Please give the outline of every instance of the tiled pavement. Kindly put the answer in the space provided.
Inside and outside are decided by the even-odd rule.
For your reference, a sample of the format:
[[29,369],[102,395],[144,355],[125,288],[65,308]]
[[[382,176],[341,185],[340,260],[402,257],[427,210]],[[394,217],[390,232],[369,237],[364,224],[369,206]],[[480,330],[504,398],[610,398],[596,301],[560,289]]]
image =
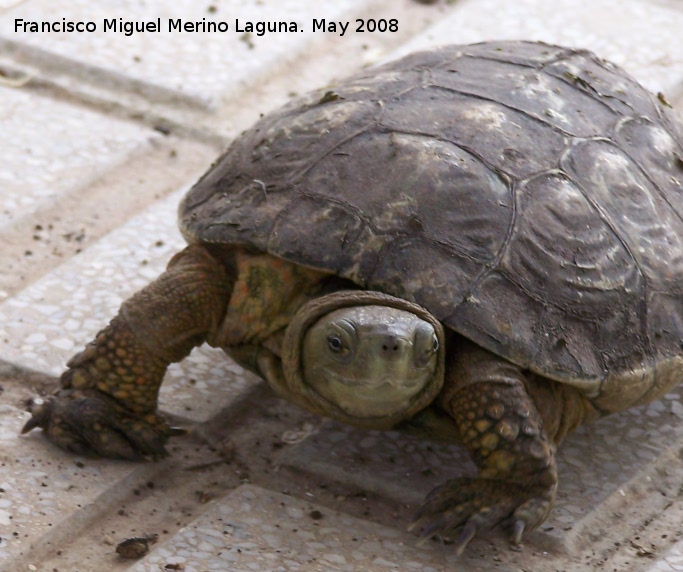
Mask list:
[[[683,569],[683,462],[683,404],[680,390],[655,403],[581,429],[568,440],[560,456],[561,487],[556,509],[542,529],[529,536],[522,552],[511,551],[503,542],[476,541],[459,561],[447,547],[432,542],[420,547],[404,527],[411,512],[433,484],[472,468],[462,450],[392,433],[363,432],[320,420],[272,397],[258,380],[213,350],[202,348],[169,372],[162,393],[162,408],[191,432],[173,443],[173,457],[159,463],[136,464],[72,457],[48,445],[38,432],[18,438],[28,400],[51,389],[66,359],[92,337],[128,295],[152,279],[182,242],[175,226],[175,206],[182,193],[211,162],[230,137],[294,93],[325,84],[367,64],[431,45],[499,38],[529,38],[590,48],[618,63],[681,110],[683,103],[683,2],[679,0],[462,0],[424,4],[410,0],[340,0],[328,4],[306,0],[261,0],[189,2],[0,0],[0,395],[0,571],[312,570],[405,571],[478,570],[636,570],[666,572]],[[231,28],[226,34],[101,32],[103,18],[143,21],[174,18],[227,20]],[[311,20],[344,21],[369,18],[398,19],[398,33],[313,33]],[[16,33],[15,19],[30,21],[94,21],[99,33]],[[234,31],[235,21],[290,20],[304,25],[304,33],[258,35]],[[148,555],[138,561],[119,558],[114,548],[122,539],[156,533]]]

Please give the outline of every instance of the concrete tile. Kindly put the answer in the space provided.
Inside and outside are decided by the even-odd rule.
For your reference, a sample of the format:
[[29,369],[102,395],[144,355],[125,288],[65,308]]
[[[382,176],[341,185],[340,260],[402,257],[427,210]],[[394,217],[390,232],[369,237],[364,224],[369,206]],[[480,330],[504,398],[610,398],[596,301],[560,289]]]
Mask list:
[[[155,204],[95,244],[0,305],[0,359],[27,368],[54,375],[60,374],[69,358],[83,347],[116,313],[123,300],[158,276],[172,255],[185,245],[176,225],[177,205],[185,189],[181,189]],[[248,387],[254,377],[226,357],[221,351],[198,347],[188,359],[170,367],[161,394],[162,407],[165,411],[200,422],[210,418]]]
[[9,9],[15,6],[24,0],[0,0],[0,9],[5,10]]
[[167,371],[163,386],[160,391],[159,403],[162,411],[200,423],[208,421],[260,382],[260,378],[245,370],[228,357],[223,351],[204,345],[195,349],[187,359],[178,364],[172,364]]
[[79,107],[41,97],[24,91],[0,86],[0,155],[3,159],[0,168],[0,227],[19,220],[23,215],[60,199],[66,194],[80,190],[106,170],[114,168],[134,154],[143,152],[160,134],[145,128]]
[[[131,572],[156,572],[168,565],[182,564],[184,572],[249,572],[256,571],[283,572],[295,571],[386,572],[393,570],[424,572],[434,572],[454,569],[456,558],[448,549],[432,545],[422,548],[416,546],[415,538],[405,533],[327,509],[305,501],[250,485],[242,485],[190,525],[182,529],[171,539],[157,547],[139,563],[131,567]],[[480,569],[466,557],[458,561],[458,569],[465,571]],[[510,571],[507,566],[498,564],[495,570]]]
[[[142,3],[135,0],[110,0],[94,3],[84,0],[56,4],[47,0],[32,0],[21,4],[0,16],[0,37],[45,50],[44,58],[54,54],[111,74],[109,81],[136,81],[136,91],[149,91],[148,95],[159,101],[174,101],[207,109],[214,108],[241,88],[303,51],[319,33],[312,33],[312,18],[322,17],[319,3],[308,0],[220,0],[202,4],[187,0],[174,1],[173,7],[159,0]],[[97,31],[92,33],[15,33],[14,18],[21,18],[27,21],[91,21],[97,23]],[[104,32],[104,18],[143,22],[161,19],[163,31],[158,33],[136,33],[130,36],[110,31]],[[272,33],[261,36],[253,33],[246,36],[235,27],[237,19],[243,31],[247,21],[278,21],[297,22],[305,32]],[[169,18],[193,22],[226,21],[230,27],[227,33],[167,32]],[[332,20],[347,19],[367,4],[367,0],[340,0],[325,6],[324,17]],[[209,4],[215,8],[215,12],[208,11]]]
[[[548,520],[535,534],[537,545],[574,550],[586,528],[598,517],[608,514],[607,503],[637,502],[629,490],[630,482],[651,466],[683,437],[683,388],[679,388],[658,402],[609,417],[580,428],[561,445],[558,460],[560,482],[556,505]],[[318,432],[299,444],[281,453],[278,462],[299,471],[355,485],[362,490],[376,493],[392,500],[418,505],[430,490],[450,478],[475,474],[476,470],[465,450],[457,446],[420,440],[415,437],[394,432],[362,431],[331,422],[325,423]]]
[[101,510],[134,487],[131,483],[142,482],[159,469],[156,464],[143,465],[121,462],[87,460],[46,445],[45,441],[33,435],[18,437],[18,429],[29,415],[8,405],[0,405],[0,570],[8,572],[17,571],[17,559],[38,547],[53,543],[54,549],[58,549],[58,541],[63,535],[76,534]]
[[683,571],[683,541],[680,541],[675,545],[666,553],[662,556],[659,556],[659,560],[651,567],[647,569],[647,572],[679,572]]
[[520,0],[513,2],[502,0],[462,0],[457,2],[454,10],[436,25],[402,46],[398,53],[402,55],[415,50],[446,43],[467,43],[498,39],[525,39],[591,49],[600,56],[622,66],[645,86],[655,92],[673,92],[683,77],[683,11],[641,0],[559,0],[552,2],[537,0]]
[[175,225],[175,208],[182,193],[176,192],[108,235],[92,247],[78,255],[0,306],[1,337],[0,358],[33,369],[56,375],[61,372],[64,362],[113,317],[124,299],[156,277],[172,254],[184,245]]
[[[194,110],[203,117],[237,94],[231,105],[243,116],[244,87],[264,84],[282,63],[309,51],[306,60],[317,60],[312,34],[254,37],[191,34],[173,35],[15,35],[8,27],[16,16],[28,19],[98,19],[116,16],[139,20],[170,17],[267,20],[320,18],[321,4],[310,0],[216,0],[201,6],[182,0],[171,9],[159,0],[52,3],[42,0],[0,0],[0,38],[15,41],[48,67],[73,75],[73,83],[58,84],[72,90],[78,81],[91,81],[116,100],[122,88],[147,99],[150,108]],[[431,543],[421,550],[399,522],[394,530],[254,486],[244,486],[215,503],[206,514],[154,549],[144,561],[130,565],[134,571],[163,569],[166,563],[185,563],[185,570],[425,570],[571,570],[563,557],[553,553],[538,567],[528,546],[513,569],[488,554],[478,562],[469,554],[457,563],[450,550]],[[159,274],[170,255],[184,243],[175,229],[175,207],[182,191],[176,192],[0,306],[0,359],[56,375],[61,372],[64,362],[113,316],[122,300]],[[586,46],[623,66],[651,89],[668,93],[683,84],[683,10],[678,0],[522,0],[512,3],[499,0],[460,0],[433,6],[440,23],[404,46],[400,53],[435,44],[519,37]],[[33,568],[41,570],[41,547],[58,546],[60,539],[69,540],[149,472],[164,466],[83,460],[46,445],[39,433],[16,437],[27,414],[4,403],[0,408],[0,571],[26,570],[28,548],[37,546]],[[145,148],[157,133],[59,101],[0,86],[0,228],[76,190]],[[630,485],[643,481],[643,472],[662,465],[666,449],[681,443],[682,391],[678,390],[660,402],[582,428],[569,439],[560,453],[561,485],[557,507],[539,535],[542,543],[575,547],[585,537],[599,536],[614,522],[613,507],[621,502],[636,512],[652,511],[661,493],[635,495]],[[325,421],[318,433],[299,445],[281,451],[278,461],[299,471],[322,476],[324,482],[342,481],[397,501],[417,505],[433,485],[475,469],[462,449],[393,433],[363,432]],[[244,392],[254,379],[216,350],[201,347],[184,363],[170,368],[161,396],[162,409],[198,422],[206,421]],[[683,571],[683,547],[680,542],[664,552],[657,563],[638,564],[653,572]],[[326,7],[324,17],[337,19],[389,2],[342,0]],[[334,57],[342,63],[351,44],[340,38]],[[671,536],[680,533],[680,518],[671,525]],[[205,12],[210,3],[218,8],[214,15]],[[291,471],[283,471],[282,489]],[[208,119],[196,129],[206,131]]]

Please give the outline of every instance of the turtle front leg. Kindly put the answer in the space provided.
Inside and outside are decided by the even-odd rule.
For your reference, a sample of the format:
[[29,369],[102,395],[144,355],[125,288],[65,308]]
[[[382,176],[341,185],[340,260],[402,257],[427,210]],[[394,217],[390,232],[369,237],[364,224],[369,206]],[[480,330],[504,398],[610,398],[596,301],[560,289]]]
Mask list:
[[543,393],[544,403],[538,405],[556,409],[544,412],[544,416],[553,417],[564,421],[549,423],[551,434],[546,433],[542,417],[528,388],[528,381],[521,369],[466,341],[456,348],[447,367],[447,379],[439,404],[455,421],[465,445],[470,452],[479,470],[478,477],[452,479],[432,491],[419,510],[411,527],[420,529],[422,537],[443,536],[455,538],[455,550],[459,555],[478,532],[499,527],[510,528],[512,543],[519,543],[524,532],[535,528],[545,520],[552,507],[558,482],[553,439],[560,429],[563,434],[581,420],[579,415],[564,415],[565,404],[571,409],[574,403],[564,404],[563,398]]
[[36,427],[42,428],[49,440],[66,449],[77,453],[129,459],[164,456],[166,439],[175,433],[157,412],[158,392],[168,365],[184,358],[211,333],[215,332],[225,312],[234,281],[234,271],[202,246],[193,245],[178,253],[170,262],[166,271],[156,280],[122,304],[118,314],[83,351],[69,361],[60,381],[62,388],[36,409],[21,431],[25,433]]

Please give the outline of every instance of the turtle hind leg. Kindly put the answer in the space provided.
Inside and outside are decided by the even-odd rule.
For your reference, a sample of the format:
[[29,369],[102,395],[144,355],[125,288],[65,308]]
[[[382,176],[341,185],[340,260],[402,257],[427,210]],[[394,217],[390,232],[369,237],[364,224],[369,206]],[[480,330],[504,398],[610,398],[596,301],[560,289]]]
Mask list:
[[21,432],[40,427],[51,441],[63,448],[82,454],[131,459],[164,456],[166,440],[177,431],[169,427],[157,411],[158,392],[168,365],[182,359],[216,329],[222,318],[234,283],[234,271],[202,245],[192,245],[178,253],[170,262],[166,271],[156,280],[122,304],[119,313],[82,352],[72,358],[61,378],[62,388],[35,410]]
[[435,535],[455,538],[455,551],[460,554],[477,532],[501,527],[510,529],[512,543],[519,543],[524,532],[535,528],[545,520],[553,505],[557,483],[555,445],[544,430],[541,416],[527,388],[525,376],[521,369],[466,342],[447,368],[447,380],[439,405],[455,420],[462,438],[479,470],[477,477],[452,479],[432,491],[416,515],[411,528],[419,528],[424,539]]

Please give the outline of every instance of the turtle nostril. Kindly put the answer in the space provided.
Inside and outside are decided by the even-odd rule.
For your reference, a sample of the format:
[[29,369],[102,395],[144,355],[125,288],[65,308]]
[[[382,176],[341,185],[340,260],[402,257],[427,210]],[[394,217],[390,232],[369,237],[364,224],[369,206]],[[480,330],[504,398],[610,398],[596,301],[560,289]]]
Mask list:
[[388,336],[385,340],[381,347],[383,352],[388,353],[396,353],[400,351],[403,345],[402,341],[394,336]]

